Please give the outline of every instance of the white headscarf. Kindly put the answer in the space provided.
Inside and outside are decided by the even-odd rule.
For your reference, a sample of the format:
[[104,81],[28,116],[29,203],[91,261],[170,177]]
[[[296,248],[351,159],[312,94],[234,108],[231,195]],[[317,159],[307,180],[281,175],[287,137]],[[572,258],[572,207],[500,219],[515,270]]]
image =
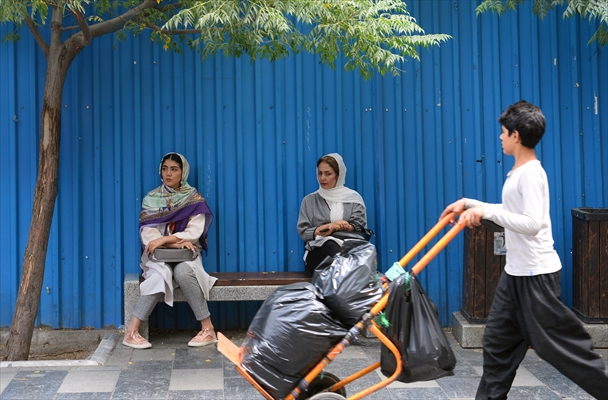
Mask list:
[[326,200],[331,210],[330,217],[330,221],[333,222],[343,219],[343,203],[357,203],[365,206],[363,199],[357,192],[344,186],[346,172],[346,168],[342,158],[337,152],[325,155],[335,159],[339,167],[337,183],[335,187],[330,189],[325,189],[320,186],[317,192],[320,196]]

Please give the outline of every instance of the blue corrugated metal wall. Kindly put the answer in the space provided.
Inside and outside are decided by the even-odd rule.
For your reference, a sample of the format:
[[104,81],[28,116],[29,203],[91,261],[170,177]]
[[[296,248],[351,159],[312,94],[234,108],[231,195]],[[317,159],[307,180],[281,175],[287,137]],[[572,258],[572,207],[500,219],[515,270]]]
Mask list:
[[[522,98],[540,105],[548,118],[548,131],[537,152],[550,179],[555,244],[564,264],[563,299],[572,303],[571,211],[574,207],[608,207],[608,49],[586,44],[597,26],[576,18],[564,21],[558,11],[541,21],[532,15],[529,5],[499,18],[491,13],[475,18],[475,1],[410,1],[410,11],[427,32],[449,33],[454,39],[437,49],[420,51],[421,61],[406,60],[401,76],[362,80],[356,73],[330,70],[311,55],[299,55],[274,63],[220,57],[201,62],[197,54],[173,55],[139,37],[116,45],[112,37],[99,38],[79,55],[71,68],[64,93],[59,194],[52,227],[38,323],[64,328],[98,327],[122,324],[122,283],[125,272],[139,272],[138,214],[143,194],[159,184],[157,169],[160,157],[171,150],[183,153],[193,165],[189,181],[205,196],[216,217],[210,233],[210,250],[203,262],[209,271],[267,271],[302,270],[303,245],[295,229],[301,197],[317,188],[314,162],[325,153],[340,151],[348,167],[346,185],[359,191],[365,200],[382,271],[396,261],[435,224],[443,206],[463,195],[498,203],[504,178],[513,161],[501,153],[497,117],[506,106]],[[37,166],[39,116],[46,61],[25,28],[18,43],[0,45],[0,205],[3,228],[0,232],[2,254],[0,326],[10,326],[18,289],[23,254],[26,245]],[[445,326],[462,302],[462,234],[421,273],[424,286],[438,305]],[[212,305],[213,320],[220,327],[246,326],[259,304]],[[161,317],[158,325],[171,326],[177,317]],[[13,27],[2,24],[2,37]]]

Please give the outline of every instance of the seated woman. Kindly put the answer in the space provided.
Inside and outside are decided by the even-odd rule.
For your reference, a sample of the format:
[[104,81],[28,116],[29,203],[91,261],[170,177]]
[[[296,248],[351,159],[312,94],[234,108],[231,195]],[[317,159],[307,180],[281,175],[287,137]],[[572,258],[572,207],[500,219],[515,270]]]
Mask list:
[[187,345],[192,346],[204,346],[217,342],[206,300],[209,296],[209,291],[217,279],[208,275],[203,268],[201,255],[193,260],[173,263],[157,261],[151,256],[157,248],[189,249],[198,253],[202,249],[207,250],[207,233],[213,216],[202,195],[187,183],[190,168],[188,162],[181,154],[169,153],[163,157],[160,166],[161,185],[147,194],[143,200],[139,224],[141,241],[144,248],[140,265],[145,279],[140,286],[141,295],[134,310],[132,319],[123,340],[123,345],[138,349],[150,348],[151,344],[139,334],[140,322],[148,318],[157,303],[163,300],[166,304],[173,306],[173,289],[180,286],[197,319],[201,324],[201,330]]
[[342,157],[337,152],[321,157],[317,162],[317,178],[320,186],[318,190],[304,197],[302,202],[297,226],[300,237],[306,244],[304,258],[307,270],[312,274],[317,266],[328,256],[333,256],[340,251],[343,241],[331,235],[339,231],[362,232],[366,229],[366,208],[362,197],[355,191],[344,186],[346,170]]

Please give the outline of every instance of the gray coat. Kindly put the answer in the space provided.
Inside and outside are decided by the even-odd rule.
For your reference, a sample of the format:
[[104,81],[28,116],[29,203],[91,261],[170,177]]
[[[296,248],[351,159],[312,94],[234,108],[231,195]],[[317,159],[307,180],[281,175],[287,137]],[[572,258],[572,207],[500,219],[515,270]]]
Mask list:
[[[314,240],[314,231],[319,226],[330,222],[330,209],[327,203],[318,193],[314,192],[304,197],[301,206],[299,215],[297,228],[300,236],[304,242],[308,242]],[[367,227],[366,220],[366,210],[365,206],[357,203],[343,203],[344,208],[343,219],[351,223],[357,224],[365,228]]]

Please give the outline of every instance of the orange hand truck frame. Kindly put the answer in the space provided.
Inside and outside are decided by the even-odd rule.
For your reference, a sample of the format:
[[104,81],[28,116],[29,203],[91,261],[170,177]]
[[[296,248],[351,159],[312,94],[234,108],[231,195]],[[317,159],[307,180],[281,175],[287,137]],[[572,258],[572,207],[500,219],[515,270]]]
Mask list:
[[[399,376],[403,368],[401,354],[394,344],[386,337],[373,319],[386,307],[388,300],[388,287],[381,298],[349,331],[340,342],[329,351],[325,356],[298,384],[283,400],[303,400],[307,398],[311,400],[345,399],[342,395],[335,393],[343,388],[348,384],[380,367],[381,362],[379,361],[359,371],[344,379],[329,383],[323,390],[312,394],[312,397],[301,397],[306,393],[311,384],[331,361],[335,359],[345,348],[349,346],[352,339],[357,337],[366,328],[380,340],[393,354],[396,360],[396,369],[391,376],[372,386],[349,397],[349,400],[360,399],[372,393],[389,385]],[[222,354],[235,364],[237,371],[261,393],[265,399],[274,400],[249,373],[242,368],[242,354],[239,348],[219,331],[217,348]],[[411,268],[411,273],[417,275],[467,224],[457,223]],[[440,220],[398,263],[404,267],[448,224],[455,218],[455,213],[450,213]]]

